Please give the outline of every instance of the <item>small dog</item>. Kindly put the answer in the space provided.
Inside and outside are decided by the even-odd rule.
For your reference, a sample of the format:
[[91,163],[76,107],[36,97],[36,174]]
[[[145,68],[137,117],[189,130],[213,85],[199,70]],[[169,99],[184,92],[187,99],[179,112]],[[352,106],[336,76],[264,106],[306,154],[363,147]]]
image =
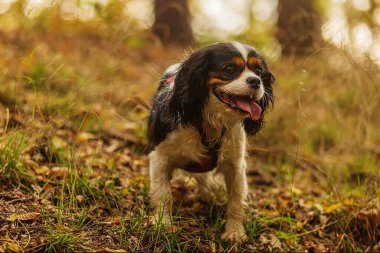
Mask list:
[[246,236],[244,227],[245,213],[244,209],[248,188],[245,172],[246,168],[246,134],[254,135],[262,128],[264,115],[270,105],[273,105],[274,96],[272,90],[274,79],[261,55],[253,47],[235,42],[226,42],[205,47],[193,53],[182,62],[171,66],[165,72],[160,82],[148,123],[149,140],[152,150],[149,155],[150,165],[150,195],[155,211],[155,220],[167,225],[171,223],[171,210],[172,200],[170,186],[170,181],[174,169],[179,168],[194,174],[200,186],[206,186],[208,181],[218,173],[223,174],[228,196],[225,231],[220,238],[230,241],[244,240]]

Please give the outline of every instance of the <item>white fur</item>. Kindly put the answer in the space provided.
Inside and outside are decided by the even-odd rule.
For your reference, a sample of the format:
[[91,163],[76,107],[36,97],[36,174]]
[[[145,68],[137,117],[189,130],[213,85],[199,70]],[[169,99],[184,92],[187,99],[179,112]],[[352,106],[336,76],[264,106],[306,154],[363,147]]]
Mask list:
[[[196,174],[196,178],[200,186],[204,189],[212,189],[213,185],[206,184],[214,172],[223,174],[228,195],[227,210],[227,218],[225,228],[222,239],[231,241],[244,240],[246,237],[243,223],[245,219],[245,213],[244,209],[247,192],[245,152],[245,145],[246,137],[242,122],[242,118],[237,117],[234,111],[226,112],[226,108],[212,94],[209,101],[205,108],[204,117],[206,137],[211,142],[221,139],[221,129],[226,128],[220,148],[217,166],[215,170],[211,172],[202,174]],[[170,225],[171,219],[171,214],[172,198],[170,188],[170,181],[174,169],[185,165],[189,162],[200,162],[205,155],[207,151],[202,144],[200,136],[197,130],[191,127],[180,127],[168,135],[149,155],[150,163],[150,194],[154,205],[156,209],[155,221]]]
[[173,64],[168,67],[164,72],[164,75],[170,75],[176,73],[179,68],[181,64],[179,63],[175,63],[177,64]]
[[247,61],[248,57],[248,51],[246,47],[242,44],[238,42],[233,42],[233,44],[235,47],[241,54],[245,61]]
[[[264,95],[264,86],[262,82],[260,77],[250,70],[246,68],[242,73],[239,78],[229,83],[224,85],[220,88],[222,91],[238,95],[253,95],[254,99],[256,100],[260,100]],[[260,84],[259,88],[254,90],[248,86],[246,81],[248,77],[256,77],[260,79]]]

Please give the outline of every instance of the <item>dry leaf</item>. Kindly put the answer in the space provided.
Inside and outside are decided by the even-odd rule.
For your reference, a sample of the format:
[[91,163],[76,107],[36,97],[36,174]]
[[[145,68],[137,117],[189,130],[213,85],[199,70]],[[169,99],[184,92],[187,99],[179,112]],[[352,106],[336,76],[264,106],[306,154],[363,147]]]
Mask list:
[[293,185],[291,189],[292,192],[298,196],[302,194],[303,192],[301,189],[297,188]]
[[273,234],[269,234],[270,246],[271,244],[272,249],[275,249],[282,250],[282,246],[281,242],[277,236]]
[[326,207],[324,207],[326,213],[331,213],[333,212],[342,206],[342,205],[341,203],[337,203]]
[[42,175],[47,174],[49,171],[49,167],[45,166],[37,166],[33,168],[34,170],[37,174]]
[[326,225],[328,221],[328,217],[325,215],[321,215],[320,214],[319,219],[321,225]]
[[106,180],[105,183],[105,187],[110,187],[114,186],[115,183],[114,180],[110,179],[108,180]]
[[344,205],[348,205],[349,206],[354,204],[354,200],[351,198],[345,198],[343,202]]
[[69,171],[67,167],[54,167],[49,171],[49,175],[51,176],[66,177],[69,173]]
[[79,203],[82,203],[84,201],[85,197],[82,195],[78,195],[77,194],[76,199]]
[[211,252],[214,253],[216,252],[216,245],[214,241],[212,241],[210,242]]
[[165,231],[169,233],[174,233],[178,231],[179,229],[177,226],[173,225],[170,226],[165,228]]
[[16,220],[17,218],[17,214],[14,213],[12,214],[7,218],[6,219],[7,221],[11,221],[12,222]]
[[131,193],[129,189],[127,188],[123,188],[121,191],[121,195],[124,196],[130,195]]
[[31,212],[29,213],[21,214],[17,215],[17,219],[21,221],[35,220],[39,218],[40,216],[40,212]]
[[64,148],[68,146],[67,142],[61,138],[57,136],[53,136],[51,142],[53,146],[55,149],[59,149]]
[[118,249],[116,250],[106,247],[102,248],[95,250],[91,251],[95,253],[100,252],[115,253],[127,253],[127,251],[123,249]]
[[84,142],[91,139],[96,139],[96,136],[94,134],[86,132],[79,132],[76,136],[76,141],[80,143],[83,142]]
[[17,244],[9,242],[6,242],[4,246],[2,247],[4,247],[4,251],[7,252],[20,252],[20,250]]

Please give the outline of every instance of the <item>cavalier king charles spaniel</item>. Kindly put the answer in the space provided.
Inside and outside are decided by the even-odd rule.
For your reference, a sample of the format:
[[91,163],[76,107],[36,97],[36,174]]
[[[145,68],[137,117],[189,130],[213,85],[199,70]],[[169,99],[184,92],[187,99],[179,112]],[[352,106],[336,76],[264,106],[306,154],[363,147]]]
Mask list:
[[193,174],[200,187],[206,191],[212,189],[206,185],[218,174],[223,175],[228,196],[226,215],[225,232],[221,235],[222,240],[235,241],[246,239],[244,226],[245,214],[244,208],[248,189],[246,177],[246,135],[255,135],[263,126],[265,113],[273,101],[272,85],[275,80],[263,58],[255,49],[247,45],[235,42],[227,42],[205,47],[193,53],[182,62],[171,66],[164,73],[155,96],[153,108],[149,116],[148,129],[149,140],[152,150],[149,155],[150,185],[150,197],[155,210],[155,222],[170,226],[172,200],[170,182],[173,172],[177,167]]

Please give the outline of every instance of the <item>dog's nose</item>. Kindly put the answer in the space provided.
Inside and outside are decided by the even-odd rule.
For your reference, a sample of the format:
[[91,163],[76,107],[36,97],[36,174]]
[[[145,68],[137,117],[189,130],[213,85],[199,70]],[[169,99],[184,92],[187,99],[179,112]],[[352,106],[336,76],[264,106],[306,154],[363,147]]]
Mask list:
[[254,89],[258,89],[260,86],[260,79],[256,77],[248,77],[246,80],[246,82],[250,88]]

